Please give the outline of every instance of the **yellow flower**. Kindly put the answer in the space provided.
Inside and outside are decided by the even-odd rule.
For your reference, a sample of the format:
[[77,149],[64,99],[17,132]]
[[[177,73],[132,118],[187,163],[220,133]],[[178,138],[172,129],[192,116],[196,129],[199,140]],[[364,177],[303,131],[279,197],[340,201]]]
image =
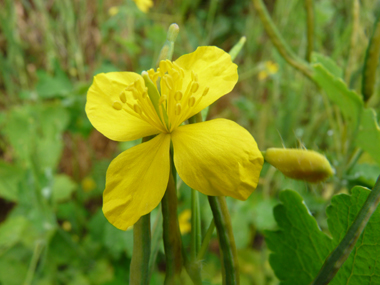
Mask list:
[[258,79],[261,81],[265,80],[268,76],[268,75],[267,71],[263,70],[259,72],[258,75]]
[[84,192],[90,192],[96,188],[96,183],[92,177],[86,177],[82,180],[81,185]]
[[116,6],[112,6],[114,7],[109,8],[108,12],[109,16],[112,16],[110,17],[117,15],[119,12],[119,8]]
[[156,135],[153,139],[129,149],[122,153],[111,162],[106,175],[106,186],[103,196],[103,211],[107,219],[116,227],[124,230],[135,223],[140,217],[152,211],[160,202],[165,192],[168,182],[170,170],[170,147],[172,143],[174,155],[173,159],[178,174],[187,185],[206,195],[217,196],[223,195],[243,200],[247,199],[257,185],[263,162],[263,158],[253,137],[243,128],[230,120],[218,119],[194,124],[182,125],[182,123],[232,90],[238,80],[237,67],[231,60],[229,55],[217,47],[200,47],[194,52],[182,56],[174,62],[168,60],[160,62],[160,66],[156,72],[152,69],[140,75],[132,72],[114,72],[96,75],[87,95],[86,113],[93,126],[108,138],[118,141],[128,141],[149,136]]
[[191,210],[189,209],[187,209],[185,210],[179,214],[178,220],[181,234],[185,234],[190,232],[191,230],[191,225],[190,221],[191,217]]
[[270,74],[276,74],[278,72],[279,68],[277,63],[271,61],[267,61],[266,63],[265,61],[265,65],[267,70]]
[[133,0],[136,4],[139,10],[145,13],[147,13],[149,9],[149,8],[153,6],[153,1],[151,0]]

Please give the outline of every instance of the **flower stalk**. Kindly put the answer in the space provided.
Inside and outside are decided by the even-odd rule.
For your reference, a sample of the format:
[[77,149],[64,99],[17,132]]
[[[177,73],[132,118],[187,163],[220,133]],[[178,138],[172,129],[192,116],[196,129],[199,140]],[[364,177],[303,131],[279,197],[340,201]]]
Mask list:
[[312,80],[312,72],[309,66],[301,59],[297,57],[286,43],[277,29],[270,16],[262,1],[263,0],[253,0],[253,4],[262,22],[264,27],[272,42],[278,51],[285,60],[292,66],[300,71],[306,76]]
[[177,276],[181,273],[182,268],[181,239],[179,225],[177,215],[177,197],[175,183],[172,173],[170,173],[168,185],[167,189],[161,203],[162,203],[163,225],[163,237],[166,261],[166,270],[165,285],[176,284],[176,280]]
[[214,218],[215,225],[217,229],[221,254],[222,264],[223,285],[233,285],[240,284],[239,274],[239,270],[237,254],[235,242],[232,229],[231,219],[229,214],[225,197],[219,196],[209,196],[208,198]]
[[133,231],[133,251],[131,263],[130,268],[130,284],[143,285],[149,284],[149,262],[151,251],[151,241],[150,218],[150,212],[149,214],[142,216],[134,226]]

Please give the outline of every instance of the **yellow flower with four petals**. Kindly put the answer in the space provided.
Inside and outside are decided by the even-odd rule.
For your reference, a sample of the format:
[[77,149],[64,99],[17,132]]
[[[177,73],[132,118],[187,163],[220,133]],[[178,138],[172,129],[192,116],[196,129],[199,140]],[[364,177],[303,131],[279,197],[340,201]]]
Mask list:
[[165,192],[168,183],[170,171],[170,149],[172,144],[175,168],[183,181],[192,188],[206,195],[217,196],[228,196],[242,200],[247,199],[257,185],[263,162],[263,158],[254,139],[247,130],[230,120],[218,119],[192,124],[182,124],[187,120],[232,90],[238,80],[237,67],[231,60],[229,54],[216,47],[200,47],[194,52],[182,56],[175,61],[161,61],[158,69],[139,74],[131,72],[114,72],[96,75],[87,95],[86,112],[89,119],[95,128],[111,140],[120,141],[129,141],[144,137],[156,135],[153,139],[138,145],[123,152],[111,162],[106,175],[106,186],[103,196],[103,211],[107,219],[116,227],[124,230],[135,223],[142,216],[152,211],[160,202]]

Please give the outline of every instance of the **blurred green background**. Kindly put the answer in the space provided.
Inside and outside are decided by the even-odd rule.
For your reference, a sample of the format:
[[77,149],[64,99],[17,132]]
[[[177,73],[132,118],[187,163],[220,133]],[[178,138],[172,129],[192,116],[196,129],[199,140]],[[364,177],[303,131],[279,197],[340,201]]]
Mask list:
[[[106,170],[111,160],[122,151],[140,142],[117,143],[107,139],[92,127],[84,111],[87,91],[96,73],[114,71],[141,71],[153,68],[171,22],[181,26],[172,59],[193,51],[200,45],[215,45],[229,51],[242,36],[246,36],[247,42],[235,61],[239,67],[239,81],[234,90],[210,107],[209,118],[222,117],[234,120],[249,130],[262,150],[271,147],[289,147],[313,149],[326,155],[336,170],[336,175],[326,182],[314,185],[289,179],[268,165],[264,165],[258,189],[244,202],[228,199],[239,257],[242,284],[278,284],[268,262],[268,252],[264,239],[264,231],[277,228],[272,213],[279,191],[292,188],[301,194],[322,228],[326,229],[325,208],[334,193],[345,192],[356,184],[372,187],[380,169],[365,153],[354,168],[347,171],[346,142],[337,109],[332,106],[316,85],[286,63],[273,47],[250,1],[209,0],[155,1],[148,13],[141,12],[132,0],[2,0],[0,5],[0,284],[127,284],[133,241],[132,229],[125,232],[116,229],[106,221],[101,210]],[[345,78],[351,88],[359,90],[362,64],[380,1],[362,0],[358,12],[357,44],[352,46],[353,0],[334,1],[319,0],[314,2],[315,20],[315,50],[330,57],[345,70]],[[306,54],[306,15],[303,0],[266,0],[265,4],[281,33],[296,54],[304,58]],[[222,284],[217,237],[215,233],[203,264],[202,274],[206,284]],[[188,227],[191,189],[181,183],[178,191],[180,216],[185,247],[189,245]],[[163,251],[161,246],[150,284],[162,284],[165,271]],[[202,225],[204,234],[212,218],[206,198],[201,195]],[[371,106],[379,112],[380,106],[378,96],[371,101]],[[188,285],[189,280],[184,271],[183,282]],[[154,225],[157,208],[151,216]]]

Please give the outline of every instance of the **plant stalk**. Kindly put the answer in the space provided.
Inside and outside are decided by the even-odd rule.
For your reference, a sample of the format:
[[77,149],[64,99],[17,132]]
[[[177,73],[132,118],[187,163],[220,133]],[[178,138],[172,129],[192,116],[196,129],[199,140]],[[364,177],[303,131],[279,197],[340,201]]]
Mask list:
[[221,251],[223,283],[225,285],[235,285],[240,284],[239,274],[239,270],[237,254],[235,242],[232,229],[231,219],[229,214],[225,197],[220,197],[208,196],[209,204],[210,204],[214,219],[215,225],[217,229],[220,249]]
[[132,258],[130,266],[130,284],[143,285],[149,285],[149,262],[151,250],[151,240],[150,217],[150,213],[141,217],[135,224],[133,228],[133,251]]

